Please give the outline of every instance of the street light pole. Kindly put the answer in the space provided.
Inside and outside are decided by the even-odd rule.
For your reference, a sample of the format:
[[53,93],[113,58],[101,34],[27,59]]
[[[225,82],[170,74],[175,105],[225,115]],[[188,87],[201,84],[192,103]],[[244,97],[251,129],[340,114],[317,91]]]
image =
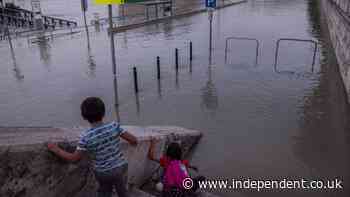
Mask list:
[[87,0],[81,0],[81,7],[83,14],[83,18],[86,32],[87,36],[87,40],[88,50],[90,50],[90,40],[88,27],[87,22],[86,16],[86,12],[88,9],[88,4]]
[[112,61],[113,75],[116,76],[116,65],[115,48],[114,38],[113,29],[113,20],[112,16],[113,18],[112,11],[112,6],[110,3],[108,6],[109,22],[109,27],[110,39],[111,49]]
[[212,62],[212,30],[213,14],[213,9],[211,8],[210,7],[208,11],[209,17],[210,26],[209,35],[209,63],[211,66]]
[[117,121],[120,122],[119,105],[118,88],[116,70],[116,65],[115,46],[114,40],[113,25],[113,21],[112,6],[110,3],[108,6],[109,24],[110,43],[111,47],[112,66],[113,72],[113,76],[115,99],[115,108]]

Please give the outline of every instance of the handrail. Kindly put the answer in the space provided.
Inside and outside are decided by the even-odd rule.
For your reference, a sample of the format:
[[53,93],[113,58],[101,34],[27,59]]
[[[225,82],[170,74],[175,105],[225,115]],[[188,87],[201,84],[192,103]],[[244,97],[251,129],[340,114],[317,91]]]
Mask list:
[[227,63],[227,59],[228,47],[228,42],[231,40],[242,40],[255,41],[256,43],[256,59],[255,63],[257,66],[258,62],[259,50],[260,44],[258,39],[245,37],[233,37],[235,36],[226,38],[225,49],[225,63]]
[[312,66],[312,73],[314,72],[314,68],[316,56],[316,54],[318,46],[318,42],[317,42],[313,40],[303,39],[287,38],[280,38],[282,39],[278,39],[276,44],[275,57],[274,69],[276,73],[279,73],[281,71],[278,71],[277,67],[278,61],[279,49],[281,40],[282,41],[288,41],[305,42],[309,42],[314,44],[314,52]]

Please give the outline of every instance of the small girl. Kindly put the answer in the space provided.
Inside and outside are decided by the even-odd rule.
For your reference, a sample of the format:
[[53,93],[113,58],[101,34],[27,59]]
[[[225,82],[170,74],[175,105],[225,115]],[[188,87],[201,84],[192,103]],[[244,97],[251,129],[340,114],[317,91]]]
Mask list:
[[[159,159],[155,159],[154,152],[155,140],[151,138],[151,143],[150,148],[148,153],[148,157],[150,160],[155,161],[159,163],[161,167],[163,167],[164,171],[162,179],[163,190],[162,192],[164,197],[182,197],[189,193],[194,191],[197,187],[198,178],[195,179],[195,183],[194,187],[190,190],[186,190],[183,185],[183,181],[187,178],[191,178],[187,170],[190,168],[196,171],[199,170],[195,166],[191,166],[188,161],[182,159],[182,150],[179,143],[173,142],[167,147],[166,154]],[[203,180],[204,178],[200,176],[199,180]]]

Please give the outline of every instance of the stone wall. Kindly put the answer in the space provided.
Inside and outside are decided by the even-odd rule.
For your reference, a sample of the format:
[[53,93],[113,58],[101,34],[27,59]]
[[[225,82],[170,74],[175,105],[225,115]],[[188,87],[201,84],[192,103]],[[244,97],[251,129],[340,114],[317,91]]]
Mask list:
[[[95,196],[97,186],[94,177],[88,158],[75,164],[63,161],[48,151],[45,144],[48,141],[58,142],[60,146],[70,151],[74,151],[76,142],[80,133],[84,128],[65,129],[61,128],[0,128],[0,197],[89,197]],[[177,127],[149,127],[143,128],[130,126],[125,128],[137,136],[139,143],[137,147],[131,147],[126,142],[122,141],[122,150],[126,156],[129,163],[129,185],[139,186],[147,180],[157,167],[157,164],[148,160],[147,155],[149,144],[149,140],[152,136],[159,139],[157,150],[158,157],[170,141],[180,141],[185,150],[189,150],[197,143],[201,136],[201,132]]]
[[330,34],[331,41],[336,54],[339,66],[340,73],[342,77],[348,96],[348,100],[350,103],[350,0],[322,0],[322,10],[326,15],[328,27]]

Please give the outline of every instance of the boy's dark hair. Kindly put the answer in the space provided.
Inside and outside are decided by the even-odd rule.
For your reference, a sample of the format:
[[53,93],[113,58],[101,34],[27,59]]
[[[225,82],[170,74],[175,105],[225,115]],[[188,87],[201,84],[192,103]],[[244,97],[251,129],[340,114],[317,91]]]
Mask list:
[[182,150],[179,143],[174,142],[170,144],[169,145],[166,152],[166,156],[170,158],[172,160],[182,160]]
[[94,97],[88,97],[82,102],[81,107],[81,113],[82,117],[90,123],[93,123],[101,121],[105,115],[105,107],[104,103],[100,98]]

